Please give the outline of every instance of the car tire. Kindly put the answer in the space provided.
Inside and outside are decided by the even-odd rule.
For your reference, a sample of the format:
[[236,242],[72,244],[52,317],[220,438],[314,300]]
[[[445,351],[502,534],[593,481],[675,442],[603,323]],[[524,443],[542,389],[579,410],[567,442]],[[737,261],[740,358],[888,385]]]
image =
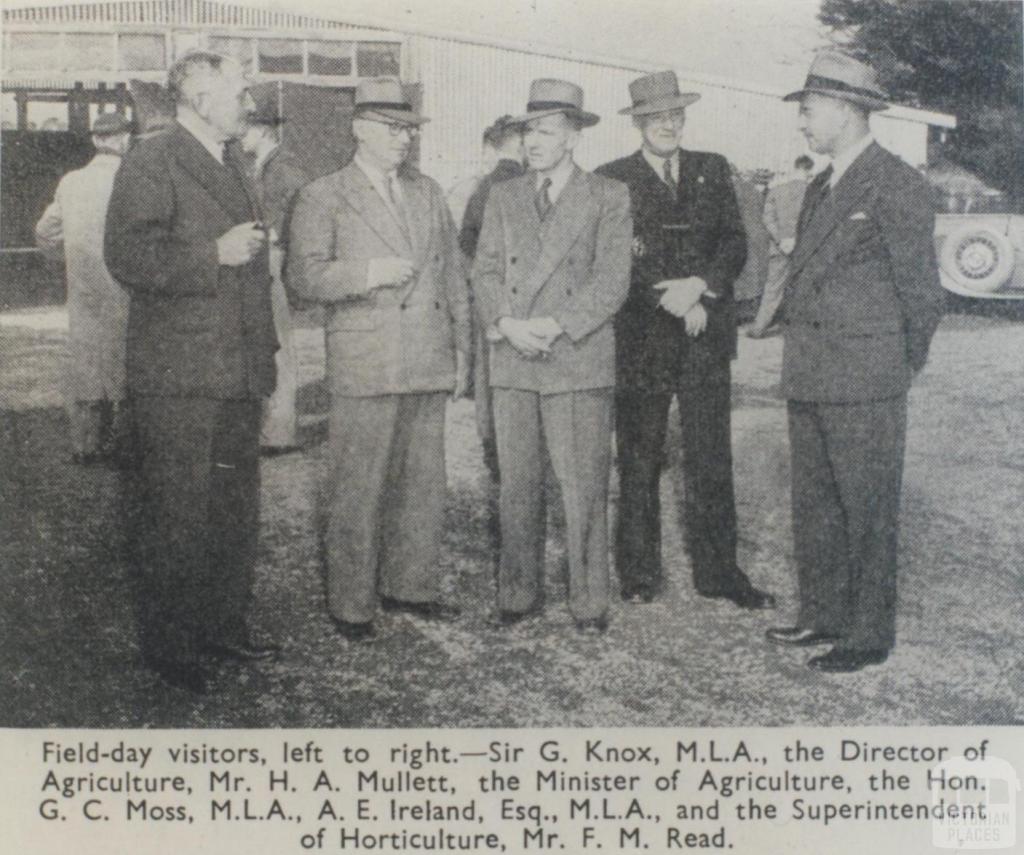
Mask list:
[[940,252],[939,263],[942,272],[964,289],[981,294],[989,294],[997,290],[1007,282],[1012,274],[1014,265],[1014,248],[1008,236],[988,227],[975,224],[966,224],[951,231],[944,241]]

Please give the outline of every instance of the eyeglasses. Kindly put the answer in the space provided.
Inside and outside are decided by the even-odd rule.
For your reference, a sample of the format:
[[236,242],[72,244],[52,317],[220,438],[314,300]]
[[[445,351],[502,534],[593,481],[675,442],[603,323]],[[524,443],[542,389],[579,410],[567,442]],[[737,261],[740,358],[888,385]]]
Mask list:
[[685,113],[682,111],[669,111],[646,115],[642,119],[644,125],[663,125],[667,124],[676,127],[682,126],[685,122]]
[[383,125],[387,127],[391,136],[395,137],[399,136],[402,132],[406,132],[412,140],[416,138],[420,135],[420,129],[418,126],[395,122],[388,122],[381,120],[364,118],[362,120]]

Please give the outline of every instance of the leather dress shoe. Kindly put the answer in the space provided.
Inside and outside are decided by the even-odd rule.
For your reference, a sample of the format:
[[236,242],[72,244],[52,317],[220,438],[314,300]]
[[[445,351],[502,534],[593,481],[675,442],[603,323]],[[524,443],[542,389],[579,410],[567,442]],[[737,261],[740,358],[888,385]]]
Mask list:
[[576,620],[576,629],[581,633],[587,635],[596,635],[603,634],[608,629],[608,618],[605,616],[597,618],[581,619]]
[[771,628],[766,631],[766,639],[773,643],[799,647],[803,647],[826,643],[831,643],[839,640],[836,635],[796,626]]
[[889,655],[889,650],[847,650],[834,648],[827,653],[814,657],[808,661],[808,666],[812,669],[828,673],[849,673],[858,671],[869,665],[884,663]]
[[243,662],[259,661],[273,658],[280,654],[281,646],[271,643],[258,643],[247,639],[240,641],[223,641],[206,645],[205,651],[219,658],[230,659]]
[[204,694],[207,689],[207,676],[198,663],[190,662],[186,663],[158,658],[145,658],[146,667],[153,671],[167,686],[185,690],[194,694]]
[[260,451],[260,455],[264,457],[278,457],[302,451],[302,446],[295,444],[283,445],[261,446]]
[[654,601],[657,597],[659,592],[657,586],[651,585],[638,585],[636,586],[624,587],[621,592],[621,597],[623,601],[632,604],[648,604]]
[[375,637],[375,630],[372,622],[349,622],[336,618],[332,618],[333,625],[337,633],[347,640],[354,642],[369,642]]
[[509,628],[528,619],[540,615],[543,609],[535,607],[524,611],[504,610],[498,610],[493,619],[493,623],[499,628]]
[[418,602],[406,601],[386,597],[381,599],[381,606],[384,611],[395,612],[403,612],[427,620],[432,620],[442,622],[452,622],[462,613],[458,607],[437,601]]
[[776,604],[774,596],[755,587],[748,583],[734,588],[718,590],[702,590],[698,589],[697,593],[704,598],[728,600],[743,609],[754,610],[773,609]]

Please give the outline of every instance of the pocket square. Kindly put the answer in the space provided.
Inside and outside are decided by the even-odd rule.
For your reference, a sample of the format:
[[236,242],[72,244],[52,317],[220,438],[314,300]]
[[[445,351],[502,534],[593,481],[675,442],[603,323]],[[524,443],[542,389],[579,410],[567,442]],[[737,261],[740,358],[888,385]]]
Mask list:
[[848,218],[853,221],[859,221],[869,219],[866,213],[862,211],[857,211]]

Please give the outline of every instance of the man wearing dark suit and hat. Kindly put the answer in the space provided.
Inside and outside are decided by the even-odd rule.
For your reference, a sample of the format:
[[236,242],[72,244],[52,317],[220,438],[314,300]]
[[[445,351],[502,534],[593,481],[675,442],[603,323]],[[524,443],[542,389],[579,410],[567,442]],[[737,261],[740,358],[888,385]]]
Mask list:
[[507,627],[538,611],[542,606],[545,541],[544,452],[546,448],[562,491],[565,509],[569,580],[569,610],[580,632],[603,632],[607,625],[609,577],[607,547],[607,505],[613,401],[615,336],[612,321],[628,290],[631,224],[628,193],[621,184],[581,170],[572,159],[582,128],[598,123],[598,116],[583,110],[583,91],[573,83],[544,79],[532,82],[527,112],[513,120],[524,125],[524,144],[530,172],[491,187],[471,278],[483,323],[495,329],[490,353],[496,439],[501,470],[500,498],[501,552],[498,579],[498,621]]
[[885,661],[895,641],[899,508],[905,448],[908,387],[925,364],[931,339],[941,317],[943,303],[933,244],[934,212],[927,183],[915,170],[872,140],[869,115],[888,106],[873,69],[844,54],[828,50],[816,55],[803,89],[785,98],[800,103],[800,127],[814,153],[831,157],[831,165],[813,180],[806,191],[781,309],[784,337],[782,388],[788,402],[794,538],[800,605],[795,625],[768,630],[769,641],[800,647],[832,642],[832,649],[809,660],[810,667],[827,672],[848,672]]
[[277,384],[273,394],[265,401],[261,433],[261,451],[266,455],[283,454],[297,449],[297,425],[296,398],[299,381],[292,315],[283,278],[291,213],[298,191],[310,181],[306,172],[297,160],[282,150],[278,133],[284,120],[279,108],[277,86],[267,86],[253,92],[256,108],[248,117],[249,126],[241,141],[242,149],[251,156],[253,180],[268,230],[274,324],[280,347],[275,356]]
[[245,132],[247,111],[253,107],[245,74],[235,61],[207,52],[193,52],[174,62],[167,83],[177,102],[177,119],[169,129],[139,142],[122,162],[109,203],[105,231],[105,260],[112,274],[130,293],[126,370],[138,451],[136,506],[139,512],[132,525],[140,604],[139,625],[144,659],[166,682],[197,692],[206,688],[200,653],[251,661],[273,655],[277,648],[251,640],[248,623],[256,560],[259,516],[259,439],[261,402],[274,388],[274,354],[278,346],[273,326],[266,241],[257,201],[231,143]]
[[[470,197],[463,216],[459,239],[461,249],[471,264],[476,252],[487,199],[491,188],[495,184],[524,174],[522,139],[522,127],[508,121],[513,117],[505,115],[499,118],[484,132],[484,144],[495,152],[498,159],[493,169],[480,182]],[[479,328],[475,337],[474,360],[474,395],[478,434],[482,443],[485,463],[494,481],[500,480],[494,431],[493,414],[489,375],[489,345],[486,328]]]
[[598,168],[598,173],[628,185],[633,207],[632,270],[629,296],[614,320],[617,340],[616,425],[620,490],[616,561],[624,600],[650,603],[662,589],[659,483],[669,410],[673,394],[678,397],[682,430],[686,541],[698,595],[726,600],[748,610],[771,607],[773,597],[755,588],[737,564],[737,531],[730,435],[730,363],[737,345],[732,285],[745,264],[747,245],[728,164],[721,155],[680,149],[686,108],[701,97],[695,93],[680,93],[675,73],[668,71],[641,77],[629,86],[634,105],[620,112],[631,116],[643,139],[641,151]]
[[327,375],[331,394],[330,465],[322,510],[328,608],[338,634],[352,642],[372,639],[377,606],[428,620],[451,621],[459,609],[440,601],[440,551],[446,489],[444,430],[446,399],[463,395],[468,381],[470,342],[469,291],[456,231],[439,185],[407,163],[414,140],[427,120],[408,103],[397,78],[363,79],[356,88],[353,130],[358,149],[350,164],[302,189],[293,213],[288,260],[289,287],[302,299],[324,304],[327,336]]

